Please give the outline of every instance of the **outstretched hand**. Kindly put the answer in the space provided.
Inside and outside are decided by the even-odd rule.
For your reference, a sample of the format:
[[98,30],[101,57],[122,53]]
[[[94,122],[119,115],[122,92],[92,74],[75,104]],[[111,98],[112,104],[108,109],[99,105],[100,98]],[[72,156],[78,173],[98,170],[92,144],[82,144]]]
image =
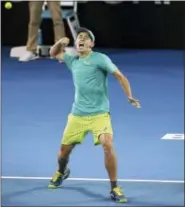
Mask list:
[[129,103],[136,107],[137,108],[141,108],[141,106],[138,100],[137,100],[133,98],[128,98]]

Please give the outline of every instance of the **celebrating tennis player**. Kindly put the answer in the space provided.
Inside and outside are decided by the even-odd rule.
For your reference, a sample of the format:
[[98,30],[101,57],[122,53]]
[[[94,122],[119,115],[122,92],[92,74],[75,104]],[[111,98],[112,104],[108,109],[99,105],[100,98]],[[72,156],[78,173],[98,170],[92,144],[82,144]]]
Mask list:
[[95,44],[95,36],[91,31],[85,28],[79,28],[77,32],[77,38],[75,43],[77,52],[77,55],[71,55],[64,51],[69,43],[69,39],[67,37],[63,38],[53,45],[50,51],[51,57],[61,60],[66,64],[67,68],[71,71],[75,88],[75,98],[71,112],[68,117],[66,127],[63,134],[60,150],[59,149],[58,163],[59,167],[49,184],[48,188],[56,188],[61,186],[63,180],[69,177],[70,171],[67,166],[71,152],[76,145],[82,143],[88,132],[92,133],[94,140],[94,145],[98,145],[101,144],[104,151],[105,165],[110,181],[111,190],[110,191],[110,196],[112,200],[121,203],[127,202],[127,199],[117,182],[117,161],[113,143],[113,131],[111,121],[108,93],[107,79],[109,73],[115,77],[123,89],[127,97],[129,103],[138,108],[140,108],[139,101],[133,98],[129,82],[128,80],[110,59],[107,55],[98,52],[94,52],[93,48]]

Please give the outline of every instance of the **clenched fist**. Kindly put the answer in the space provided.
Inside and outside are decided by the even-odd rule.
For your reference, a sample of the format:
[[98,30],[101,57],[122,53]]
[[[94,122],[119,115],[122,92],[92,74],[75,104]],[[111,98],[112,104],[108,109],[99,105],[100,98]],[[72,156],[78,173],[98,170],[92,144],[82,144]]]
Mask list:
[[69,38],[65,37],[59,40],[60,44],[64,47],[68,46],[70,42]]

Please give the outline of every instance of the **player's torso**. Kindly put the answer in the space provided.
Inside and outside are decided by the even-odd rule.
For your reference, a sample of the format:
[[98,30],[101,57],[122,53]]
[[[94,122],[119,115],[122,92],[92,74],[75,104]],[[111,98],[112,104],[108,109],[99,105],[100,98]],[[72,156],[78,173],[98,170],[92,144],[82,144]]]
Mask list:
[[107,73],[100,69],[98,62],[98,57],[96,57],[96,53],[86,58],[78,59],[77,59],[73,61],[71,70],[74,82],[75,90],[75,109],[79,109],[89,112],[87,111],[91,112],[94,110],[103,110],[107,107],[108,103],[107,92]]
[[96,92],[104,90],[106,86],[107,74],[107,73],[100,69],[98,63],[98,58],[94,54],[86,58],[77,59],[73,61],[72,66],[72,72],[75,88],[78,92],[78,90],[82,90],[88,92]]

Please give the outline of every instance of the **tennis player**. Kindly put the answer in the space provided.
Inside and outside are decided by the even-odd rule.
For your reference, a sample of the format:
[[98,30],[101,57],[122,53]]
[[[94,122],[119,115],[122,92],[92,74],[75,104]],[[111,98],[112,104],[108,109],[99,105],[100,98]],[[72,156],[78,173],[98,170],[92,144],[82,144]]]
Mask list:
[[82,143],[88,132],[92,133],[94,140],[94,145],[98,145],[101,144],[104,151],[105,165],[110,181],[111,190],[110,191],[110,195],[111,199],[117,202],[127,202],[127,199],[117,182],[117,161],[113,143],[113,131],[111,121],[109,102],[108,94],[107,77],[109,73],[117,79],[124,91],[130,103],[137,108],[140,108],[139,101],[133,98],[129,82],[107,55],[98,52],[94,52],[93,48],[95,44],[95,36],[91,31],[85,28],[79,28],[77,32],[77,38],[75,43],[77,52],[77,55],[71,55],[65,52],[65,47],[67,47],[69,43],[69,39],[66,37],[62,39],[52,46],[50,53],[51,57],[61,60],[65,63],[72,74],[75,88],[75,99],[73,104],[71,113],[69,114],[65,130],[64,131],[58,158],[58,163],[59,167],[49,184],[48,188],[55,188],[59,187],[64,179],[68,178],[70,171],[67,167],[70,155],[75,145]]

